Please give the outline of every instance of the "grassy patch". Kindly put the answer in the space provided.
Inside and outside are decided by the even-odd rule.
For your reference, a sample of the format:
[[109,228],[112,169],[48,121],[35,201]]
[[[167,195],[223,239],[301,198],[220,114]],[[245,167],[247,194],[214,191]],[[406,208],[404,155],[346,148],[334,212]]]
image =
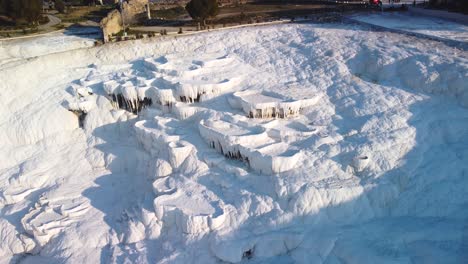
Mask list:
[[23,28],[22,30],[18,30],[9,32],[1,32],[0,30],[0,38],[8,38],[25,36],[31,34],[36,34],[42,32],[37,28]]
[[99,5],[95,6],[74,6],[68,9],[66,14],[56,14],[63,22],[68,23],[74,23],[83,22],[89,20],[93,21],[98,22],[108,14],[108,13],[115,7],[111,5],[107,6],[102,6]]
[[[11,18],[4,16],[0,16],[0,30],[19,30],[25,27],[35,27],[31,25],[25,20],[23,19],[14,20]],[[49,18],[45,15],[40,17],[38,22],[40,25],[49,23]]]
[[260,12],[258,13],[266,12],[272,10],[274,11],[288,9],[291,5],[283,4],[285,5],[272,5],[252,4],[243,4],[245,5],[231,6],[221,7],[220,10],[220,15],[225,14],[245,12]]
[[62,24],[57,24],[59,25],[55,25],[54,28],[58,30],[64,29],[66,27]]
[[188,14],[184,7],[180,6],[179,6],[171,8],[158,10],[151,10],[151,14],[152,18],[160,18],[170,20],[176,19],[181,16]]

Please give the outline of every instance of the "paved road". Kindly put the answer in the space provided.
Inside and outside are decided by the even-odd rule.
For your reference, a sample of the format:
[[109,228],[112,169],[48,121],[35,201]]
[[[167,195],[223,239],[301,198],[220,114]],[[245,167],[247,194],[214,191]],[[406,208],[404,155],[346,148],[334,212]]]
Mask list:
[[[55,28],[53,28],[54,26],[60,24],[62,20],[55,16],[48,14],[47,14],[49,21],[48,23],[38,26],[40,33],[38,33],[22,36],[7,38],[1,38],[0,36],[0,40],[10,40],[27,38],[41,36],[48,33],[61,31],[63,30],[58,30]],[[10,31],[7,31],[11,33],[16,32],[22,32],[22,30],[14,30]]]
[[[58,18],[58,17],[48,14],[47,15],[48,19],[49,17],[49,22],[45,24],[37,26],[40,31],[52,31],[49,29],[54,29],[52,27],[61,23],[61,19]],[[18,30],[9,30],[6,32],[21,32],[24,30],[20,29],[16,29]]]
[[48,14],[47,15],[48,19],[49,17],[49,22],[45,24],[38,26],[39,30],[48,30],[52,27],[61,23],[61,19],[55,16]]

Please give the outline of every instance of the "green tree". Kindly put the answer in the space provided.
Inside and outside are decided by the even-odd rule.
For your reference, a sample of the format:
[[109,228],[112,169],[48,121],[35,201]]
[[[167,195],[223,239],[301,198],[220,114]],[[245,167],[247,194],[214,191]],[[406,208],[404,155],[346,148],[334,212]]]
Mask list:
[[185,8],[189,14],[193,19],[201,21],[205,26],[205,20],[210,17],[214,17],[219,13],[219,9],[218,5],[217,0],[191,0],[186,6]]
[[42,8],[42,0],[22,0],[22,7],[21,5],[22,10],[24,10],[23,16],[26,20],[28,22],[31,24],[38,24],[38,22],[41,16]]
[[94,0],[83,0],[83,4],[86,5],[95,6],[96,5],[96,1]]
[[7,6],[8,2],[7,4],[7,0],[0,0],[0,15],[2,15],[6,14]]
[[15,20],[16,21],[21,20],[25,20],[32,24],[36,24],[40,18],[42,10],[42,0],[1,0],[0,4],[1,6],[1,12],[5,15]]
[[11,0],[7,1],[9,2],[7,10],[7,15],[15,19],[15,20],[18,19],[24,18],[24,11],[23,7],[24,3],[23,4],[24,0]]
[[65,13],[65,5],[63,1],[64,0],[56,0],[55,3],[55,8],[58,12],[63,13]]

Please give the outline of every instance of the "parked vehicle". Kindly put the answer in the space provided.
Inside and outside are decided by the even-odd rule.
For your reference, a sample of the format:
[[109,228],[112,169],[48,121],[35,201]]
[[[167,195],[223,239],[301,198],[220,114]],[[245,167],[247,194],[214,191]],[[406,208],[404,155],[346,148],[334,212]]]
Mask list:
[[382,6],[382,1],[380,0],[369,0],[369,3],[368,3],[370,7],[376,7],[381,8]]

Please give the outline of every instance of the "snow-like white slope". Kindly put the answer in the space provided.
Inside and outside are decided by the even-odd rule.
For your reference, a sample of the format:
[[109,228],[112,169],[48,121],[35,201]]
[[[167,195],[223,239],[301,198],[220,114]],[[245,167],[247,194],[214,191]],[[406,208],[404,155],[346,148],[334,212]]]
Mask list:
[[413,16],[409,14],[394,12],[388,12],[386,13],[379,13],[363,15],[356,15],[352,16],[353,19],[364,22],[388,28],[417,33],[444,39],[468,43],[468,26],[458,23],[432,17]]
[[[292,24],[214,32],[186,37],[120,43],[47,55],[19,61],[0,70],[0,239],[0,262],[21,261],[27,263],[214,263],[228,262],[283,263],[462,263],[466,260],[468,232],[468,177],[468,92],[465,84],[468,80],[468,53],[440,43],[393,33],[375,32],[356,25],[330,24]],[[250,117],[241,102],[257,110],[292,102],[293,115],[274,120],[269,114]]]
[[64,31],[50,33],[32,37],[18,38],[10,40],[0,40],[0,68],[5,67],[5,65],[12,64],[16,61],[29,58],[33,58],[37,56],[42,56],[47,54],[60,52],[94,46],[95,40],[99,38],[94,29],[92,30],[85,28],[82,29],[78,28],[72,28]]

